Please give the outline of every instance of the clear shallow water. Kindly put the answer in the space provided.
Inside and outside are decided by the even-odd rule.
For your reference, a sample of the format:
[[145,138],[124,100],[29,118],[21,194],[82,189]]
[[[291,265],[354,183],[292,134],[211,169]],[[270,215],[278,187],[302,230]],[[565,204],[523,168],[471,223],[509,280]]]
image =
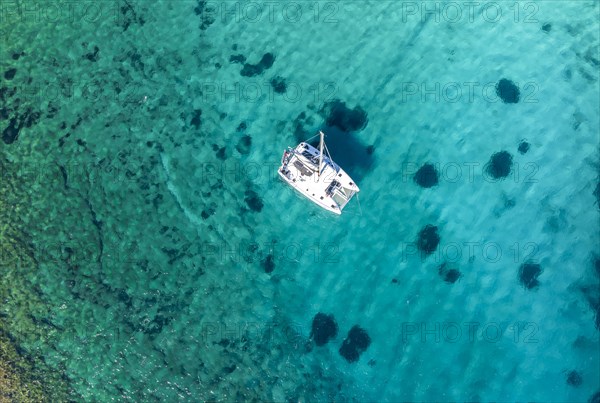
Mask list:
[[[586,401],[598,391],[598,330],[594,323],[598,300],[598,202],[593,194],[598,182],[598,5],[588,2],[490,3],[454,21],[450,2],[433,15],[434,3],[340,2],[274,4],[272,9],[261,3],[132,2],[100,8],[97,19],[82,13],[79,18],[48,24],[48,8],[41,8],[37,19],[5,14],[2,74],[16,67],[15,77],[2,81],[7,108],[3,131],[15,116],[24,123],[16,140],[2,142],[3,179],[13,187],[3,192],[3,253],[2,325],[28,357],[43,357],[46,369],[63,373],[77,399],[194,400],[283,400],[426,401],[485,400]],[[360,180],[360,200],[353,200],[341,218],[314,209],[275,179],[281,149],[311,135],[328,121],[323,106],[335,100],[366,111],[367,126],[351,134],[329,127],[333,158],[348,159],[348,170]],[[372,342],[356,363],[349,363],[337,352],[354,324],[366,329]],[[318,311],[335,316],[338,335],[320,348],[310,341],[311,323]],[[419,231],[427,224],[437,225],[441,240],[433,256],[420,256],[414,247]],[[494,153],[505,150],[512,155],[511,173],[502,181],[491,180],[484,167]],[[528,290],[519,281],[519,266],[533,260],[542,267],[538,288]],[[439,171],[439,185],[426,189],[414,183],[413,174],[428,161]],[[502,103],[494,87],[504,77],[520,85],[519,103]],[[461,273],[456,283],[447,283],[438,272],[443,263]],[[273,65],[254,75],[266,52],[275,55]],[[277,93],[269,80],[279,76],[288,84],[286,93]],[[582,378],[579,386],[566,382],[572,370]],[[526,154],[517,152],[522,138],[531,145]]]

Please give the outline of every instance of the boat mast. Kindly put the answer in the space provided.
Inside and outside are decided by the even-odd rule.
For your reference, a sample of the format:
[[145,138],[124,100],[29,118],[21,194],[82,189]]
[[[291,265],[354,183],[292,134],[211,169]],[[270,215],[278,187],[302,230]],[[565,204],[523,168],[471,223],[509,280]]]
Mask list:
[[323,155],[324,135],[324,134],[321,130],[320,133],[320,150],[319,159],[318,176],[320,176],[321,170],[322,161]]

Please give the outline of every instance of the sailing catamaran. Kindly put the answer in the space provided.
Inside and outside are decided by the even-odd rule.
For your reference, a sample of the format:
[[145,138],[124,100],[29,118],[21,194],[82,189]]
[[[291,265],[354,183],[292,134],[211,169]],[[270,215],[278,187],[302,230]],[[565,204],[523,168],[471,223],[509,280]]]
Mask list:
[[345,171],[333,161],[324,143],[324,134],[321,130],[319,150],[306,142],[302,142],[293,149],[289,147],[284,153],[281,160],[282,164],[278,171],[281,178],[304,196],[321,207],[336,214],[341,214],[343,209],[353,196],[359,192],[359,188]]

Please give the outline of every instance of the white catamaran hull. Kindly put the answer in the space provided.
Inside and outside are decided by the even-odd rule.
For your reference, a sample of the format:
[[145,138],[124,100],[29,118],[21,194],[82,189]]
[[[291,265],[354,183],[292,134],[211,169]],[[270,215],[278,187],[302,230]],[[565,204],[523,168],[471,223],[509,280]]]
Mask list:
[[278,171],[280,177],[301,194],[316,204],[325,209],[339,215],[350,200],[360,190],[349,175],[326,155],[320,150],[303,141],[295,149],[287,148],[282,157],[282,163]]

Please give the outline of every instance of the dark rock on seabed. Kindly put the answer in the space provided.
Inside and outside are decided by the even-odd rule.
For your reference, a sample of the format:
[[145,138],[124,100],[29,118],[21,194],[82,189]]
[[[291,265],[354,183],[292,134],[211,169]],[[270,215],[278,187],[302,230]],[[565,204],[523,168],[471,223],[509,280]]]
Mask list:
[[438,173],[433,164],[424,164],[416,173],[413,179],[415,183],[424,188],[430,188],[438,184]]
[[371,340],[366,331],[357,325],[354,325],[351,329],[339,350],[340,355],[346,359],[350,363],[358,361],[361,354],[371,345]]
[[240,74],[245,77],[252,77],[260,75],[266,70],[272,67],[275,60],[275,56],[271,53],[265,53],[262,57],[259,63],[255,64],[245,63],[242,69]]
[[505,103],[518,103],[520,98],[520,92],[518,86],[510,80],[503,78],[496,85],[496,92],[498,96]]
[[417,242],[417,247],[419,250],[427,255],[432,254],[436,249],[440,241],[440,237],[438,233],[438,227],[428,224],[419,232]]
[[321,346],[325,345],[328,341],[336,337],[338,333],[338,326],[333,315],[325,314],[320,312],[315,315],[312,324],[312,328],[310,336],[315,342],[316,346]]
[[509,152],[505,151],[502,151],[495,153],[491,156],[490,160],[486,166],[486,171],[492,178],[497,179],[502,179],[506,177],[510,174],[512,167],[512,156]]
[[537,279],[542,272],[541,266],[538,264],[530,262],[526,262],[520,266],[518,276],[521,283],[526,289],[533,289],[539,287],[539,282]]

